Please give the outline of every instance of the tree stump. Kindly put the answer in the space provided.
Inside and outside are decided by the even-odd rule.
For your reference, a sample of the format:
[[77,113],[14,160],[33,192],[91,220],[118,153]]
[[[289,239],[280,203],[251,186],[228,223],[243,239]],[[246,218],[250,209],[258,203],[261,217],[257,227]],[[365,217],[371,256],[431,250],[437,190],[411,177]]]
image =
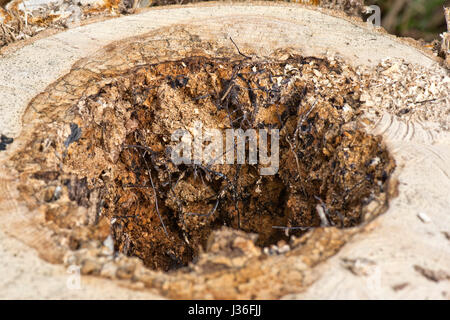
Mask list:
[[[142,10],[136,14],[85,25],[17,46],[0,56],[0,133],[15,139],[0,152],[0,215],[3,220],[3,238],[14,237],[33,248],[44,261],[79,269],[81,274],[96,276],[84,286],[90,297],[100,297],[104,293],[96,284],[106,278],[113,287],[117,283],[142,290],[134,296],[177,298],[269,299],[280,298],[448,298],[450,291],[448,279],[450,219],[450,123],[449,76],[441,61],[413,41],[401,39],[335,11],[292,4],[266,3],[209,3]],[[183,183],[164,190],[173,172],[154,153],[163,154],[172,129],[179,125],[187,128],[197,119],[226,128],[227,108],[256,115],[262,124],[297,129],[284,134],[286,149],[280,148],[280,178],[247,180],[251,170],[195,168],[176,177]],[[32,279],[46,297],[77,297],[77,293],[67,293],[63,268],[55,269],[57,290],[46,289],[48,275]],[[288,133],[303,133],[304,149],[294,149]],[[193,210],[218,213],[213,219],[186,214]],[[134,295],[116,286],[109,294],[113,297]],[[6,298],[15,294],[9,287],[1,290]],[[151,137],[157,132],[167,134],[163,140]],[[42,261],[33,268],[50,268]],[[148,168],[138,174],[132,166]],[[28,270],[31,262],[25,259],[24,268]],[[24,276],[18,276],[15,285],[19,285]],[[243,189],[250,195],[244,202]],[[280,97],[273,95],[279,87]]]

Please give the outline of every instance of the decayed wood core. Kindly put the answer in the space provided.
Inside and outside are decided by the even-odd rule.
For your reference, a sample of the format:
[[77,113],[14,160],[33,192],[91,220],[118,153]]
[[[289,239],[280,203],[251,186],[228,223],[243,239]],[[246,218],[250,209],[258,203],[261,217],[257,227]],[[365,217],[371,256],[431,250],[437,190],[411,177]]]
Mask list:
[[[30,210],[36,210],[45,216],[46,226],[55,232],[54,241],[67,252],[64,262],[81,264],[83,273],[144,282],[171,297],[253,298],[261,296],[277,297],[307,285],[307,269],[336,252],[358,229],[354,227],[365,223],[386,208],[389,177],[394,168],[394,162],[382,144],[381,138],[365,133],[360,124],[360,86],[352,68],[339,61],[302,56],[290,51],[278,51],[265,58],[241,56],[234,49],[187,37],[189,40],[135,40],[105,48],[101,62],[96,58],[81,61],[66,75],[33,100],[24,117],[24,122],[31,127],[32,137],[11,160],[20,177],[19,189]],[[190,128],[199,119],[207,128],[280,128],[280,169],[275,176],[259,176],[258,165],[174,166],[167,155],[171,133],[178,128]],[[114,242],[114,253],[105,254],[111,236]],[[303,263],[292,268],[290,260],[300,256]],[[275,287],[270,285],[271,277],[282,277]],[[319,210],[325,214],[329,228],[325,228]],[[193,212],[212,213],[207,217],[189,214]],[[286,233],[275,226],[292,227]],[[125,256],[138,257],[147,268],[142,267],[141,262]],[[288,252],[280,250],[288,245]],[[261,250],[272,245],[272,250]],[[150,269],[170,272],[161,273]]]

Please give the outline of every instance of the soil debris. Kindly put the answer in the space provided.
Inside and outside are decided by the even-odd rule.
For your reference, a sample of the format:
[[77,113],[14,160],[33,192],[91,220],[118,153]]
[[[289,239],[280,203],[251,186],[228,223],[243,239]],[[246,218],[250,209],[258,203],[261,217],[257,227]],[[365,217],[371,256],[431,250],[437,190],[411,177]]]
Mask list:
[[405,283],[400,283],[396,285],[392,286],[392,289],[395,291],[400,291],[406,288],[409,284],[408,282],[403,282]]
[[437,271],[429,269],[416,265],[415,264],[414,269],[421,274],[426,278],[431,281],[438,282],[445,280],[450,280],[450,275],[447,271],[441,270]]
[[450,240],[450,232],[443,231],[442,234],[447,238],[445,239]]
[[14,139],[12,138],[10,138],[2,134],[0,137],[0,151],[5,151],[7,149],[7,145],[13,143]]
[[6,136],[2,134],[0,137],[0,139],[1,143],[8,144],[9,144],[13,143],[14,139]]
[[355,275],[358,276],[367,276],[371,274],[373,268],[376,264],[375,262],[369,259],[363,258],[349,259],[351,258],[344,258],[343,257],[342,262],[343,267],[347,269]]

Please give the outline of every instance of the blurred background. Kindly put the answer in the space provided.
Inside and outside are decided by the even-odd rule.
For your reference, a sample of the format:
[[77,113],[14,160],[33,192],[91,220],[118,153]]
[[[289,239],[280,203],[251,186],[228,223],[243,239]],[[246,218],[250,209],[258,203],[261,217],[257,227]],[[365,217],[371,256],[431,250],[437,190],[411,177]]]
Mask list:
[[382,25],[388,32],[402,36],[431,41],[435,39],[439,39],[439,35],[443,32],[447,31],[443,8],[450,6],[450,0],[365,0],[365,5],[377,5],[381,8],[382,20]]

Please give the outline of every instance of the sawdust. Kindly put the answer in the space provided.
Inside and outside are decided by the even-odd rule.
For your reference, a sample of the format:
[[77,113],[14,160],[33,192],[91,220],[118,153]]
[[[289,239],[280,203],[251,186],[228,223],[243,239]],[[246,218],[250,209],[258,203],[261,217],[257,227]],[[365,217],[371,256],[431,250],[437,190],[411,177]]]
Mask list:
[[384,112],[388,112],[403,120],[432,120],[440,123],[440,129],[448,131],[450,122],[450,79],[448,71],[436,66],[428,68],[424,68],[420,66],[407,63],[402,60],[387,59],[382,62],[374,69],[360,68],[359,73],[361,73],[364,86],[363,93],[361,99],[364,103],[364,108],[368,111],[368,115],[373,114],[379,115]]

